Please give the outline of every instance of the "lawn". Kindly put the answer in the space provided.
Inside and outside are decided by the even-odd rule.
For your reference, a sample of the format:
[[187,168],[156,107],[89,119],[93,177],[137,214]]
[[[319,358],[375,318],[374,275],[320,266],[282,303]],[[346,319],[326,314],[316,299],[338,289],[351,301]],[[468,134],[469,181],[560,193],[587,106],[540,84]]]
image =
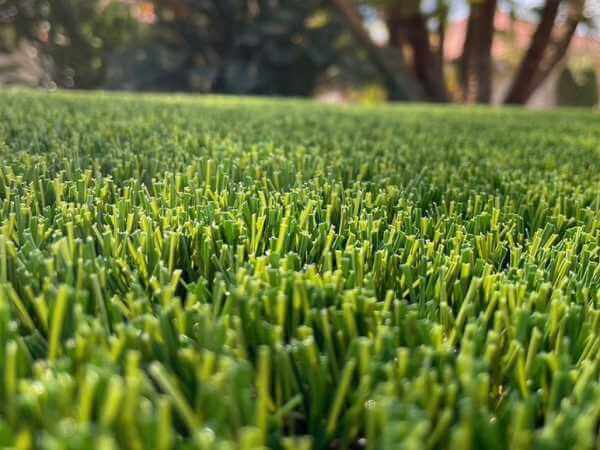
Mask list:
[[151,96],[4,91],[0,101],[0,448],[31,449],[296,449],[557,450],[598,448],[600,411],[600,114],[580,111],[530,112],[524,110],[424,106],[334,107],[307,102],[216,97]]

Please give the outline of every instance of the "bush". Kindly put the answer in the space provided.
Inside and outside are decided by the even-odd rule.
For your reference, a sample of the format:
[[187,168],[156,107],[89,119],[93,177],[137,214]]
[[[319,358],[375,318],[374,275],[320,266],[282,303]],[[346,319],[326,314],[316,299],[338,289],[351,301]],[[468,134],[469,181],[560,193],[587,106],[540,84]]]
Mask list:
[[588,67],[577,76],[569,68],[565,68],[561,73],[558,82],[557,88],[558,104],[562,106],[569,106],[592,107],[598,105],[599,96],[598,91],[598,80],[595,69]]
[[147,35],[139,47],[130,48],[113,56],[114,75],[110,86],[170,91],[216,92],[234,94],[305,96],[312,94],[319,79],[339,58],[341,26],[322,5],[321,0],[252,2],[245,0],[232,0],[225,2],[215,2],[211,0],[200,0],[192,3],[177,1],[154,1],[157,22],[147,30]]

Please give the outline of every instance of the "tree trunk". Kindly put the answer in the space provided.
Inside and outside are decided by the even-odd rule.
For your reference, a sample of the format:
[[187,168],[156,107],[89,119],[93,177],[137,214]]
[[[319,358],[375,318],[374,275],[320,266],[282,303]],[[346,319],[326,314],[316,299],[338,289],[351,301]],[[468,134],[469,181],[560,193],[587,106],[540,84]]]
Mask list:
[[330,0],[331,4],[340,14],[348,26],[354,37],[365,50],[373,66],[379,71],[383,78],[391,100],[411,100],[414,96],[410,94],[409,82],[403,74],[398,74],[396,70],[392,67],[386,59],[381,50],[373,41],[365,28],[361,17],[353,4],[348,0]]
[[497,5],[497,0],[485,0],[476,4],[472,4],[468,22],[467,29],[461,62],[461,81],[463,92],[463,99],[469,103],[490,103],[492,94],[492,78],[493,74],[492,47],[494,32],[494,21]]
[[525,104],[533,92],[533,80],[536,74],[545,52],[550,43],[553,29],[559,11],[560,0],[546,0],[541,19],[535,31],[528,49],[521,63],[509,90],[504,103],[511,104]]
[[582,19],[582,14],[574,12],[574,14],[570,15],[565,26],[565,29],[560,37],[554,42],[552,44],[549,50],[550,54],[543,62],[538,72],[532,82],[531,92],[529,93],[530,97],[540,85],[541,86],[556,67],[565,57],[573,37],[575,34],[577,28]]
[[412,50],[413,58],[413,67],[416,78],[422,86],[425,93],[430,100],[445,103],[448,99],[443,72],[443,66],[440,62],[438,57],[432,48],[426,19],[420,11],[416,10],[411,13],[395,9],[390,9],[387,14],[389,18],[387,22],[390,34],[390,43],[400,49],[405,41]]
[[[569,13],[558,37],[552,42],[552,30],[550,30],[550,36],[547,41],[542,56],[538,61],[537,66],[527,73],[531,77],[516,90],[516,96],[510,91],[505,103],[524,105],[548,77],[565,56],[580,23],[583,19],[583,13],[585,4],[585,0],[571,0],[569,6]],[[546,6],[548,6],[548,2],[557,0],[547,0]]]
[[[446,32],[448,17],[448,8],[443,6],[438,6],[438,27],[437,31],[438,37],[438,44],[436,49],[437,63],[439,68],[443,72],[444,68],[445,59],[445,50]],[[443,73],[440,75],[443,77]]]

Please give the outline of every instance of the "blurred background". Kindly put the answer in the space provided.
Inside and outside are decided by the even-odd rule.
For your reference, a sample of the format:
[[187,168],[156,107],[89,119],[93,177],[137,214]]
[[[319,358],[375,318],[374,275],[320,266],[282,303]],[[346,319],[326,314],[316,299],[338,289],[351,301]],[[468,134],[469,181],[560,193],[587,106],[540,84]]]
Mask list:
[[600,0],[196,0],[0,0],[0,85],[40,87],[47,89],[91,89],[314,97],[327,102],[358,102],[411,101],[508,104],[520,104],[542,108],[561,106],[597,107],[600,75]]

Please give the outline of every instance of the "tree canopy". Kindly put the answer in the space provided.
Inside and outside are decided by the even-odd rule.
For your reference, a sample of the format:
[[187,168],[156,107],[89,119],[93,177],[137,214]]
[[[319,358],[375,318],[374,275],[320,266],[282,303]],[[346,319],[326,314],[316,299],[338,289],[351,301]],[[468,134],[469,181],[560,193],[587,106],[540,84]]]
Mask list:
[[[0,51],[9,52],[25,41],[33,45],[48,82],[60,87],[85,89],[99,87],[269,95],[309,96],[322,80],[334,74],[343,79],[379,80],[392,100],[458,101],[488,104],[492,99],[493,43],[497,36],[494,24],[501,0],[470,0],[462,54],[454,67],[449,67],[444,58],[449,15],[456,3],[450,0],[303,0],[52,0],[0,0]],[[525,103],[563,59],[580,23],[585,20],[586,0],[545,0],[542,8],[530,12],[539,16],[528,47],[517,65],[506,98],[507,103]],[[365,13],[380,17],[389,38],[385,45],[372,39]],[[449,77],[458,79],[458,89],[452,89]]]

